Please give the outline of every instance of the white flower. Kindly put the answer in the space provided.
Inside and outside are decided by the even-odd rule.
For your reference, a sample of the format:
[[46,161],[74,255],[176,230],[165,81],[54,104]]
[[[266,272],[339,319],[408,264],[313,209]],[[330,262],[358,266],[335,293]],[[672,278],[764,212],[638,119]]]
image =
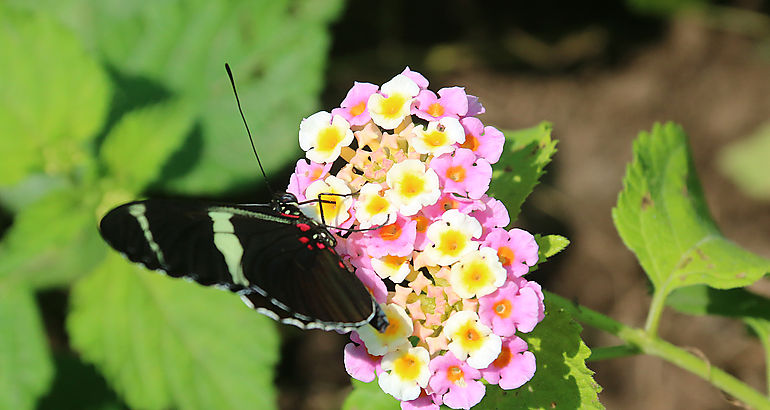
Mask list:
[[449,153],[455,150],[453,144],[465,142],[465,132],[463,127],[456,118],[448,117],[444,117],[437,121],[433,121],[428,124],[427,130],[421,125],[417,125],[414,129],[414,136],[409,140],[410,144],[418,153],[425,154],[431,154],[435,157],[445,153]]
[[408,342],[408,337],[412,334],[414,329],[412,321],[403,308],[394,304],[389,304],[383,309],[389,322],[388,326],[382,334],[369,325],[357,329],[358,334],[364,343],[369,354],[374,355],[382,355],[394,350],[405,342]]
[[449,281],[455,293],[462,298],[482,297],[491,293],[504,284],[507,277],[507,272],[501,263],[494,249],[487,247],[482,247],[481,249],[467,254],[461,258],[458,262],[452,265]]
[[357,200],[354,205],[356,212],[356,218],[359,222],[361,228],[367,228],[380,225],[387,225],[395,222],[396,216],[396,209],[384,196],[381,192],[382,186],[376,183],[367,183],[361,187],[358,193]]
[[[305,195],[308,200],[318,199],[320,201],[311,203],[301,206],[303,213],[316,220],[330,226],[338,226],[350,218],[349,210],[350,210],[353,200],[350,195],[351,191],[346,182],[335,176],[328,176],[323,180],[317,180],[310,184],[305,191]],[[321,207],[323,207],[323,221],[321,217]],[[339,195],[323,195],[325,194],[341,194]]]
[[440,219],[433,222],[426,230],[426,236],[433,244],[425,248],[423,257],[426,262],[435,265],[449,266],[465,255],[478,249],[480,243],[472,239],[481,237],[482,228],[478,220],[455,209],[450,209],[443,214]]
[[371,258],[371,264],[375,272],[383,279],[388,278],[395,283],[401,283],[412,270],[409,262],[411,255],[407,257],[402,257],[387,255],[381,258]]
[[432,205],[437,201],[441,193],[439,187],[438,177],[434,170],[425,167],[424,163],[415,159],[410,159],[394,164],[386,173],[386,182],[390,188],[385,193],[385,198],[395,206],[402,215],[409,216],[416,214],[423,206]]
[[325,163],[332,162],[338,158],[342,147],[350,145],[354,137],[353,133],[347,120],[338,115],[333,116],[329,113],[325,111],[320,111],[307,118],[303,119],[300,125],[299,136],[300,147],[306,152],[306,157],[312,161],[319,163]]
[[414,400],[419,396],[421,389],[427,387],[431,373],[429,368],[430,354],[424,347],[412,347],[407,342],[397,350],[384,355],[381,364],[383,371],[379,376],[378,383],[383,391],[402,401]]
[[500,337],[492,332],[490,328],[480,323],[478,313],[470,311],[458,311],[453,313],[445,323],[443,332],[450,341],[448,348],[459,360],[467,360],[468,365],[477,369],[483,369],[487,367],[497,358],[501,351],[502,341]]
[[399,126],[405,117],[411,115],[411,106],[415,96],[419,93],[419,86],[413,81],[403,74],[399,74],[389,81],[381,86],[381,93],[372,94],[369,98],[367,105],[370,115],[375,124],[383,128],[392,130]]

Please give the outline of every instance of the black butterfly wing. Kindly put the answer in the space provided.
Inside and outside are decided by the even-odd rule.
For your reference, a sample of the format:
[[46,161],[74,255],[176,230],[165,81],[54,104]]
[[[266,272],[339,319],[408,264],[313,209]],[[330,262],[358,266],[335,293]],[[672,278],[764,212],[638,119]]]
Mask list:
[[[174,277],[186,277],[204,285],[216,285],[240,294],[249,305],[276,319],[305,328],[351,329],[370,322],[383,329],[384,314],[360,281],[342,265],[331,247],[321,239],[315,238],[324,228],[301,216],[282,215],[268,206],[241,206],[202,204],[173,200],[147,200],[129,203],[113,209],[101,221],[100,230],[105,240],[114,248],[123,253],[131,260],[142,264],[150,269],[161,270]],[[302,230],[297,226],[300,219],[308,229]]]

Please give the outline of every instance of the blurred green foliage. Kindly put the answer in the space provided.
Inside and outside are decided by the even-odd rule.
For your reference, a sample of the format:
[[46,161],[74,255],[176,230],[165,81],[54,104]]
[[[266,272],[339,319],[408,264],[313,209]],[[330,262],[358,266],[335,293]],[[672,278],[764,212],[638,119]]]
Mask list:
[[726,146],[719,154],[718,159],[719,168],[727,176],[746,194],[755,198],[766,200],[770,199],[770,165],[767,160],[770,156],[770,123],[766,123],[750,136]]
[[[122,2],[118,1],[74,0],[66,1],[7,1],[0,4],[0,204],[13,219],[0,244],[0,408],[31,409],[49,390],[54,379],[67,380],[89,371],[58,348],[54,363],[34,293],[49,288],[72,288],[71,307],[67,321],[67,337],[82,359],[95,365],[128,406],[142,408],[213,408],[221,406],[275,408],[274,366],[278,353],[278,339],[273,322],[251,311],[230,294],[175,281],[134,267],[106,249],[96,229],[99,218],[112,206],[140,197],[148,189],[183,195],[217,195],[259,179],[223,66],[230,62],[268,174],[298,157],[296,134],[300,119],[316,109],[329,45],[328,24],[341,11],[342,1],[218,1],[187,0]],[[106,393],[103,405],[121,407]],[[93,386],[77,385],[83,396]],[[99,383],[99,377],[83,378]]]

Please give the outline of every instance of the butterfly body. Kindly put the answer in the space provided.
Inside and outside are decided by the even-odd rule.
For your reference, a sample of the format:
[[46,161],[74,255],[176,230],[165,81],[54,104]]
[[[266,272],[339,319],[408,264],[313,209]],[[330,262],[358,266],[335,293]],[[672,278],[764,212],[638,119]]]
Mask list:
[[387,325],[385,315],[364,285],[345,265],[335,251],[336,239],[325,227],[302,213],[293,194],[280,194],[269,204],[241,205],[206,203],[167,199],[152,199],[124,204],[110,211],[100,222],[100,231],[105,240],[129,259],[150,269],[162,271],[170,276],[187,278],[207,286],[216,286],[239,294],[247,305],[277,320],[303,328],[331,330],[351,330],[369,323],[382,332]]

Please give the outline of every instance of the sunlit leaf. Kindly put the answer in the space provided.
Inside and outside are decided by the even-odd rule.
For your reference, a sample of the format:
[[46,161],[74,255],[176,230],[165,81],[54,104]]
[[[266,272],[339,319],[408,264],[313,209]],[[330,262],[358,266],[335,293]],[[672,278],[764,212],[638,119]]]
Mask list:
[[278,353],[278,340],[273,321],[249,309],[233,294],[162,276],[129,264],[116,254],[111,254],[96,271],[76,284],[71,295],[71,311],[67,321],[72,344],[86,361],[97,366],[111,385],[132,408],[166,409],[259,408],[276,408],[273,369]]
[[655,125],[651,133],[642,132],[634,144],[634,160],[628,167],[624,182],[624,188],[613,211],[613,220],[624,242],[636,255],[657,291],[667,294],[678,287],[696,284],[704,284],[717,288],[729,288],[745,286],[752,283],[770,270],[770,262],[741,248],[720,233],[709,213],[693,164],[685,134],[679,126],[670,123],[665,125]]
[[551,304],[546,296],[546,317],[531,333],[521,335],[529,345],[529,350],[534,353],[537,361],[537,369],[533,378],[520,388],[512,390],[503,390],[493,386],[488,386],[486,396],[478,406],[479,409],[545,409],[556,408],[579,409],[599,409],[603,408],[598,399],[598,393],[603,389],[592,379],[593,372],[585,366],[585,361],[591,353],[580,337],[582,328],[571,316],[558,306]]
[[551,140],[551,133],[552,127],[550,123],[543,122],[537,126],[527,129],[510,132],[506,132],[506,143],[504,151],[498,163],[493,166],[493,177],[488,194],[503,202],[507,208],[512,222],[516,221],[523,203],[539,182],[540,178],[545,174],[544,168],[551,160],[552,155],[556,152],[556,140]]

